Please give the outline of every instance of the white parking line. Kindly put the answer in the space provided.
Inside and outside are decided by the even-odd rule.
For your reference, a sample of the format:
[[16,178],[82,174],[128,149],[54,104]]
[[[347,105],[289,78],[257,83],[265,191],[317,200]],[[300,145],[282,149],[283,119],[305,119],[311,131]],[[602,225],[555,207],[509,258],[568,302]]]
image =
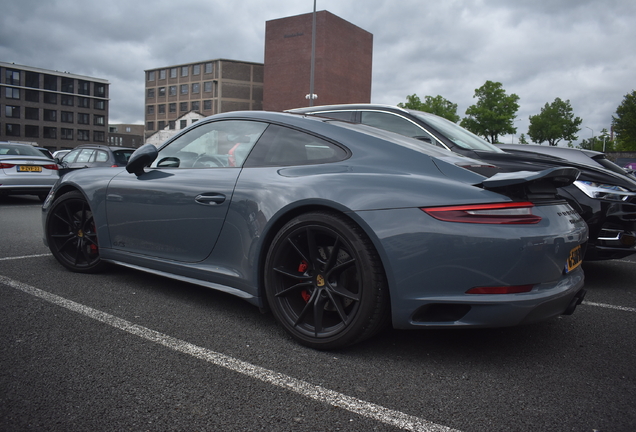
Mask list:
[[298,394],[316,401],[346,410],[351,412],[404,430],[422,432],[459,432],[459,431],[413,416],[352,397],[270,370],[186,342],[144,327],[31,286],[0,275],[0,283],[19,290],[116,328],[179,352],[187,354],[210,363]]
[[636,308],[625,307],[599,303],[584,301],[583,301],[582,305],[587,305],[600,307],[630,312],[636,312]]
[[13,260],[30,258],[34,258],[47,256],[51,256],[53,254],[47,253],[49,254],[41,254],[24,256],[10,257],[8,257],[0,258],[0,261]]

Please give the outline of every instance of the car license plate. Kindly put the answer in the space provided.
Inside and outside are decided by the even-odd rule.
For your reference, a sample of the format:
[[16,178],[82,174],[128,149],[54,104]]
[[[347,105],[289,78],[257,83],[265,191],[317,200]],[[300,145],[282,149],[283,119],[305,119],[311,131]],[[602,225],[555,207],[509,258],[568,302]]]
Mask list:
[[18,166],[17,169],[18,172],[40,172],[42,171],[42,167],[40,166]]
[[569,257],[567,261],[566,270],[566,274],[577,268],[582,262],[582,249],[580,244],[570,251]]

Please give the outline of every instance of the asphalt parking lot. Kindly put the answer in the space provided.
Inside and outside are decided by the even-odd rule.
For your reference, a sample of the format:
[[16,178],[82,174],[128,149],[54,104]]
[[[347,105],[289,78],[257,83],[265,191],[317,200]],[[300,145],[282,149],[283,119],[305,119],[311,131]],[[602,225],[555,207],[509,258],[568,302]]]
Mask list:
[[515,329],[387,331],[362,344],[336,352],[318,352],[295,344],[271,316],[230,295],[115,266],[100,275],[71,274],[55,261],[41,241],[40,204],[34,197],[0,198],[0,318],[1,326],[0,431],[46,430],[51,431],[117,430],[150,431],[398,431],[634,431],[636,425],[636,257],[606,262],[584,263],[588,295],[573,315]]

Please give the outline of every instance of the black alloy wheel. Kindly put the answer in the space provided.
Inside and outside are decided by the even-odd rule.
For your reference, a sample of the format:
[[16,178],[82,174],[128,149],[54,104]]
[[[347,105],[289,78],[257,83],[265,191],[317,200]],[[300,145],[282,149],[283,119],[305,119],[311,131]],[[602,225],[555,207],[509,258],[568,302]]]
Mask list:
[[46,236],[49,247],[52,253],[59,262],[71,271],[85,273],[93,273],[102,269],[104,265],[99,256],[99,246],[92,212],[85,198],[80,192],[74,191],[63,195],[53,203],[47,215],[46,224]]
[[295,217],[283,227],[272,242],[265,264],[265,284],[267,299],[275,317],[296,340],[305,345],[318,349],[333,349],[357,343],[374,335],[388,323],[389,313],[389,293],[382,265],[377,253],[371,242],[362,230],[351,220],[341,215],[324,212],[314,212]]

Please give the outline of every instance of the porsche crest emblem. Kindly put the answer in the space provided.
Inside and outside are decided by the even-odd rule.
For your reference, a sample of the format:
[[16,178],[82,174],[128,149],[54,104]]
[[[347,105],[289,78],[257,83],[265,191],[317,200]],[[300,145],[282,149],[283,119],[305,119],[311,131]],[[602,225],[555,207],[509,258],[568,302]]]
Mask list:
[[325,280],[323,276],[322,275],[318,275],[316,278],[316,283],[318,287],[321,287],[325,285]]

